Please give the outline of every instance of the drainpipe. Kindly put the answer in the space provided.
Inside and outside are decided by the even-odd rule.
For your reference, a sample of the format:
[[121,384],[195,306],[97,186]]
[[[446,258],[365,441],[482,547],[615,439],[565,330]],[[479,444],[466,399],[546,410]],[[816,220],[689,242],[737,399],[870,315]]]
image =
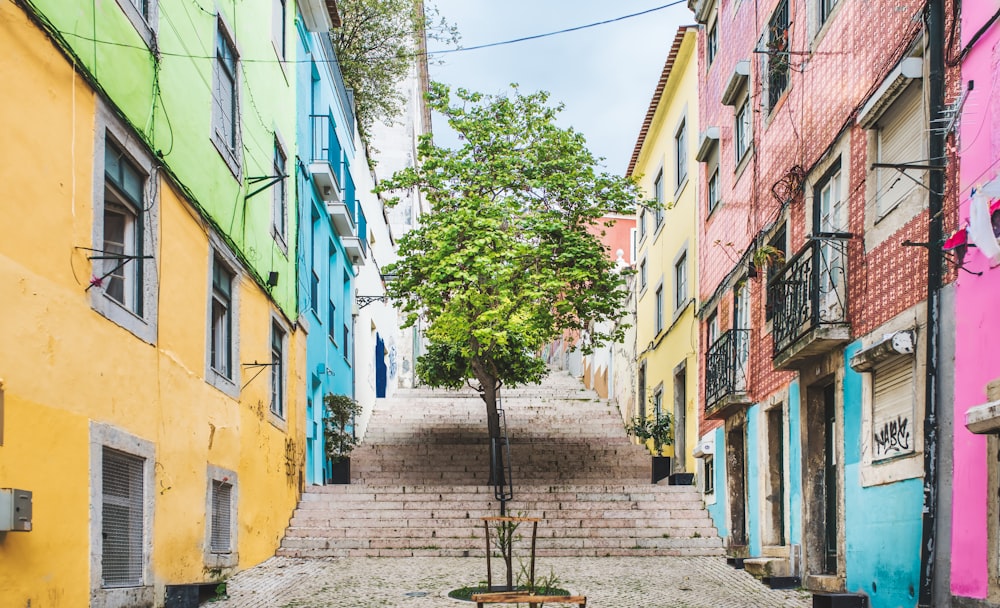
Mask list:
[[[938,429],[938,367],[940,332],[940,292],[942,285],[942,251],[943,235],[942,218],[944,179],[944,169],[930,169],[929,174],[929,202],[927,292],[927,327],[924,438],[923,516],[920,572],[919,607],[932,607],[935,579],[936,529],[938,499],[938,464],[939,460]],[[932,164],[945,165],[945,135],[942,124],[936,120],[941,117],[944,104],[944,0],[928,0],[926,14],[926,23],[928,42],[929,76],[928,82],[930,127],[929,134],[929,156]]]

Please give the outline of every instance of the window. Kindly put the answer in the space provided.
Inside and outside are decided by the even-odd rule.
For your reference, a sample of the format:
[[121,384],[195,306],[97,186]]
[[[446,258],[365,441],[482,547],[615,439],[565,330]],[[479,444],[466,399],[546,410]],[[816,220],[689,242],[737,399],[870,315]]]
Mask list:
[[662,224],[664,217],[665,200],[663,190],[663,172],[661,168],[654,182],[654,195],[657,205],[658,205],[655,211],[655,223],[654,230],[658,230]]
[[154,168],[152,159],[137,137],[121,123],[110,108],[100,102],[97,112],[97,124],[95,129],[92,248],[91,286],[89,292],[91,306],[97,312],[150,344],[154,344],[157,336],[158,278],[155,259],[159,213],[157,179],[152,177]]
[[751,146],[752,130],[752,119],[749,95],[744,95],[742,102],[738,107],[735,116],[734,144],[737,164],[745,157]]
[[656,332],[658,335],[664,328],[664,307],[663,284],[657,287],[655,294],[655,303],[656,311],[655,309]]
[[232,485],[223,481],[211,480],[211,515],[210,548],[213,553],[232,553],[231,521],[232,517]]
[[676,182],[676,188],[679,189],[685,183],[687,176],[687,163],[686,136],[686,121],[682,120],[675,134],[675,150],[676,164],[675,168]]
[[286,32],[287,28],[286,21],[286,0],[272,0],[272,28],[273,42],[277,55],[279,59],[284,59],[286,51]]
[[[349,362],[352,355],[351,330],[352,316],[345,313],[343,316],[343,350],[345,359]],[[343,275],[343,282],[342,301],[346,306],[352,301],[351,292],[351,277],[349,273],[345,271]]]
[[876,364],[872,370],[872,402],[873,462],[885,460],[913,452],[915,448],[914,437],[914,406],[916,399],[914,377],[914,368],[915,358],[911,356],[898,356]]
[[764,64],[766,74],[768,109],[773,109],[789,84],[789,60],[790,56],[789,35],[789,17],[788,0],[782,0],[771,17],[764,39],[766,54]]
[[662,409],[663,395],[663,386],[661,382],[656,388],[653,395],[653,401],[654,417],[658,420],[662,417],[663,413]]
[[217,24],[215,58],[213,76],[213,110],[212,121],[213,135],[212,139],[235,175],[239,175],[238,149],[239,139],[239,126],[237,76],[237,67],[238,57],[234,45],[221,20]]
[[271,400],[270,411],[279,418],[284,419],[285,415],[285,339],[286,333],[277,321],[273,321],[271,331]]
[[[787,245],[787,233],[786,224],[784,222],[774,234],[767,244],[771,247],[781,253],[781,259],[786,259]],[[774,306],[772,290],[767,288],[766,292],[765,315],[765,320],[768,321],[772,319],[774,315]],[[767,280],[769,285],[773,278],[777,276],[784,264],[778,261],[773,261],[768,263],[767,274]]]
[[104,446],[102,456],[101,474],[102,480],[102,514],[101,523],[102,547],[101,558],[102,586],[106,588],[123,587],[137,587],[143,585],[145,564],[143,559],[144,543],[144,459]]
[[204,558],[206,568],[232,567],[238,565],[237,541],[238,527],[237,508],[238,510],[239,487],[237,474],[233,471],[209,464],[207,468],[207,478],[206,497],[204,507],[206,516],[205,523]]
[[674,269],[674,309],[678,311],[686,304],[688,297],[686,252],[681,254],[681,257],[675,262]]
[[210,338],[210,366],[213,371],[224,378],[233,380],[233,351],[232,328],[233,323],[232,306],[232,292],[234,275],[220,258],[215,257],[213,265],[212,282]]
[[711,214],[718,205],[720,200],[719,183],[719,170],[717,164],[708,179],[707,190],[707,201],[709,214]]
[[156,460],[155,444],[111,426],[93,421],[89,424],[90,442],[89,449],[90,549],[90,596],[92,605],[110,608],[154,604],[154,589],[151,566],[153,511],[153,464]]
[[639,282],[640,290],[645,290],[647,283],[647,269],[646,260],[644,259],[640,261],[639,268]]
[[827,21],[830,15],[837,4],[839,0],[818,0],[819,4],[819,17],[821,26]]
[[286,156],[277,136],[274,141],[273,169],[275,176],[280,178],[273,186],[272,191],[273,195],[272,216],[272,235],[284,249],[287,239],[287,219]]
[[103,241],[99,258],[102,262],[100,279],[104,282],[104,294],[139,317],[143,317],[143,300],[142,293],[144,266],[143,219],[145,177],[113,141],[107,140],[105,148],[105,179],[103,224]]
[[158,0],[117,0],[119,6],[145,43],[148,48],[154,48],[158,16]]
[[645,237],[647,231],[646,220],[646,212],[644,207],[639,209],[638,223],[638,236],[640,244]]
[[706,342],[709,348],[718,340],[719,336],[720,330],[717,312],[713,312],[706,321]]
[[[918,162],[927,157],[923,134],[925,124],[923,106],[923,96],[919,81],[909,85],[875,123],[876,162],[894,164]],[[913,179],[921,181],[922,172],[908,171],[906,175],[894,168],[875,168],[876,201],[876,214],[879,219],[898,206],[917,186]]]
[[640,365],[638,373],[638,384],[637,407],[637,416],[641,418],[646,418],[646,363],[644,360]]
[[703,460],[704,472],[704,494],[713,494],[715,489],[715,476],[714,455],[706,455]]
[[718,20],[716,19],[709,27],[706,37],[706,59],[707,67],[709,67],[713,64],[718,52]]
[[328,338],[336,345],[336,326],[335,322],[336,312],[336,306],[332,300],[329,301],[328,316]]

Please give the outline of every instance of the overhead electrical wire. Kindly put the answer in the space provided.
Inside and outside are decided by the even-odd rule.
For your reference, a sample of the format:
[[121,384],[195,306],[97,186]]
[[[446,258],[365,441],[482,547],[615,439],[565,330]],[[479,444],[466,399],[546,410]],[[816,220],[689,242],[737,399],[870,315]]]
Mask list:
[[430,55],[446,54],[476,50],[506,45],[548,37],[587,29],[620,21],[644,15],[682,4],[686,4],[687,0],[676,0],[663,5],[638,12],[605,20],[559,30],[502,41],[452,49],[444,49],[436,51],[428,51],[424,54]]

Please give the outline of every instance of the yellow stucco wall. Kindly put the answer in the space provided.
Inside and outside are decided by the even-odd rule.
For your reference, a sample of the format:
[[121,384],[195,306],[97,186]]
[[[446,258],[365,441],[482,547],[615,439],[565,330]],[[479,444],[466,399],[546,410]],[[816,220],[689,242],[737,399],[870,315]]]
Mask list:
[[[0,147],[0,177],[5,185],[0,210],[0,377],[3,393],[3,435],[0,450],[0,485],[33,491],[33,531],[0,533],[0,606],[80,607],[88,605],[91,582],[91,421],[108,425],[155,444],[154,487],[145,489],[154,500],[151,572],[161,602],[164,584],[204,582],[219,574],[205,566],[207,466],[214,465],[237,472],[239,568],[249,567],[273,555],[298,497],[305,398],[296,387],[304,386],[305,339],[302,331],[289,327],[287,432],[272,424],[269,412],[269,372],[265,370],[235,400],[205,382],[209,248],[208,229],[165,179],[160,179],[160,229],[157,235],[158,331],[154,347],[92,310],[86,289],[93,270],[83,247],[92,247],[94,153],[96,96],[42,34],[10,3],[0,3],[0,78],[17,85],[17,94],[0,96],[0,123],[7,145]],[[239,287],[240,361],[270,361],[270,326],[274,305],[252,280],[243,279]],[[242,384],[253,374],[242,371]]]
[[[646,402],[649,415],[653,412],[652,397],[662,383],[662,411],[673,412],[675,395],[674,374],[678,365],[686,362],[685,451],[687,472],[695,472],[695,462],[690,452],[698,440],[698,375],[696,306],[693,300],[697,294],[697,244],[696,239],[698,167],[695,157],[699,132],[697,87],[696,30],[689,27],[683,38],[633,171],[648,199],[654,198],[654,181],[662,168],[663,174],[663,193],[668,208],[663,211],[663,222],[657,227],[654,212],[646,211],[647,231],[637,246],[637,268],[645,261],[647,279],[645,289],[636,281],[638,293],[636,329],[636,340],[638,355],[637,374],[642,362],[646,363]],[[686,249],[688,303],[679,309],[674,306],[674,266],[679,254]],[[682,120],[686,129],[687,176],[678,187],[675,137]],[[662,330],[657,333],[655,292],[661,284],[664,292],[664,317]],[[664,449],[663,455],[674,455],[673,447]]]

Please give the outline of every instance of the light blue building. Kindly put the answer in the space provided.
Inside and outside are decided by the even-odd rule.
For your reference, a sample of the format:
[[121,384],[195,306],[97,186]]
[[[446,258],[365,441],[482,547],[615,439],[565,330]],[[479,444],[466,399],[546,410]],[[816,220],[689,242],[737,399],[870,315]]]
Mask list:
[[[292,73],[296,79],[298,148],[295,161],[296,173],[297,211],[299,215],[298,298],[302,322],[308,329],[306,360],[306,483],[322,485],[330,472],[324,453],[322,420],[324,415],[323,396],[330,394],[355,396],[354,375],[354,303],[356,271],[366,258],[365,221],[351,173],[358,148],[352,98],[345,87],[331,39],[330,28],[339,24],[339,15],[330,13],[325,0],[300,0],[297,24],[297,62]],[[357,162],[365,164],[360,155]]]

